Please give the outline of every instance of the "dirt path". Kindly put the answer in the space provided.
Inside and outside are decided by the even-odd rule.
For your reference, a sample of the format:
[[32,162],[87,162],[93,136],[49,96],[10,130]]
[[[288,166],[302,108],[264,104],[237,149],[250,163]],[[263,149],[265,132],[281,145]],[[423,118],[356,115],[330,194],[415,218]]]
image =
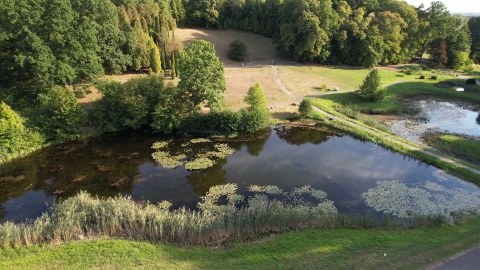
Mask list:
[[279,67],[277,66],[272,66],[274,74],[274,80],[278,87],[285,93],[294,99],[299,99],[293,93],[288,90],[282,82],[279,75]]

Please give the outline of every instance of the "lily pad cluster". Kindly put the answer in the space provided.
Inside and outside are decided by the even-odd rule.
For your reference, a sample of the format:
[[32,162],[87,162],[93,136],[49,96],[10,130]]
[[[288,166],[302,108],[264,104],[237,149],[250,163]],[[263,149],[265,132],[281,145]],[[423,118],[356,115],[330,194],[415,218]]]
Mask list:
[[174,151],[172,146],[173,140],[156,142],[151,147],[157,151],[152,154],[153,159],[162,165],[165,169],[171,169],[183,166],[188,170],[194,170],[205,169],[214,166],[217,161],[225,158],[235,152],[236,150],[223,143],[213,143],[210,139],[202,138],[195,138],[181,144],[181,150]]
[[[333,202],[325,198],[328,196],[324,191],[315,189],[309,186],[305,186],[288,191],[284,191],[276,186],[265,186],[251,185],[247,190],[255,194],[247,199],[247,206],[248,211],[262,211],[268,209],[274,205],[281,206],[296,211],[315,216],[336,215],[338,211]],[[204,197],[200,197],[203,201],[197,204],[200,210],[211,213],[215,215],[222,215],[231,214],[237,211],[237,207],[240,207],[245,201],[244,196],[237,193],[237,184],[226,184],[211,187]],[[313,199],[313,203],[302,199],[310,195]],[[226,204],[220,204],[218,200],[223,197],[226,198]]]
[[417,215],[429,215],[442,216],[452,223],[457,216],[474,215],[480,215],[480,193],[477,192],[459,188],[448,189],[437,183],[429,181],[422,185],[418,185],[410,187],[399,181],[378,181],[376,187],[368,190],[363,195],[367,205],[379,211],[403,218],[407,218]]

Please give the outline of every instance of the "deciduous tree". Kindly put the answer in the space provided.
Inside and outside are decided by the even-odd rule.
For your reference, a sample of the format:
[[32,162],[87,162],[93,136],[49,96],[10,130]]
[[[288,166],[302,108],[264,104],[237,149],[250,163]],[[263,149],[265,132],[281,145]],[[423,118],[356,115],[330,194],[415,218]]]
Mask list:
[[178,86],[183,92],[187,94],[191,103],[193,108],[199,108],[202,103],[206,102],[205,106],[212,108],[220,107],[223,100],[223,94],[226,90],[223,66],[216,54],[213,44],[203,40],[193,40],[185,50],[180,53],[180,59],[178,67],[180,79]]

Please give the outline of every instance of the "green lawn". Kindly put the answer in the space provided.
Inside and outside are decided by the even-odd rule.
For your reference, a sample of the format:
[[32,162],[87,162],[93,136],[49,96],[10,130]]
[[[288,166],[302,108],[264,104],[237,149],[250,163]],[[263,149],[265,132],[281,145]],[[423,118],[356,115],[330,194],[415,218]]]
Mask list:
[[384,230],[380,229],[364,230],[330,229],[315,229],[269,236],[254,243],[233,243],[227,247],[181,247],[157,243],[105,239],[92,241],[71,242],[66,244],[26,247],[16,249],[0,250],[0,269],[162,269],[393,269],[412,269],[426,265],[470,247],[480,242],[480,218],[476,217],[468,220],[462,225],[447,225],[441,228],[406,230]]
[[450,154],[463,160],[466,160],[475,164],[480,165],[480,142],[465,138],[453,135],[441,135],[437,136],[433,136],[429,142],[432,145],[441,151],[447,154]]
[[403,95],[405,96],[421,94],[432,95],[440,98],[462,100],[475,103],[480,103],[480,86],[469,86],[477,90],[477,92],[457,92],[452,88],[441,88],[434,85],[441,81],[449,82],[450,81],[466,87],[464,80],[457,79],[453,79],[449,76],[439,76],[439,81],[427,79],[423,80],[417,79],[413,81],[403,82],[389,86],[387,91],[386,96],[383,100],[376,102],[363,101],[354,92],[346,93],[341,93],[324,96],[321,98],[332,102],[334,106],[339,105],[344,106],[351,105],[364,112],[371,113],[380,113],[384,114],[393,113],[400,113],[403,109],[403,104],[396,98]]
[[[338,88],[341,90],[352,90],[357,89],[367,75],[371,70],[363,68],[358,68],[339,66],[279,66],[280,73],[280,77],[288,89],[298,96],[302,96],[317,95],[321,92],[320,88],[324,84],[331,90]],[[379,69],[383,84],[387,84],[400,81],[408,81],[414,79],[416,75],[405,75],[401,73],[401,69],[381,67]]]

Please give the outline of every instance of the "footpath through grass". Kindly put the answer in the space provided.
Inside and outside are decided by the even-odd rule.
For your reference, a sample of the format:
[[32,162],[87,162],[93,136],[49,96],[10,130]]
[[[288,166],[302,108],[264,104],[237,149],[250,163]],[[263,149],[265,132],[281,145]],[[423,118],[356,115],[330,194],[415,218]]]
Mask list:
[[254,243],[239,243],[224,247],[181,247],[157,243],[105,239],[90,241],[71,242],[67,244],[26,247],[15,249],[0,250],[0,269],[151,269],[412,269],[424,266],[468,248],[480,242],[480,217],[470,218],[458,225],[446,225],[442,227],[430,229],[400,230],[371,229],[367,230],[332,229],[315,229],[270,236]]

